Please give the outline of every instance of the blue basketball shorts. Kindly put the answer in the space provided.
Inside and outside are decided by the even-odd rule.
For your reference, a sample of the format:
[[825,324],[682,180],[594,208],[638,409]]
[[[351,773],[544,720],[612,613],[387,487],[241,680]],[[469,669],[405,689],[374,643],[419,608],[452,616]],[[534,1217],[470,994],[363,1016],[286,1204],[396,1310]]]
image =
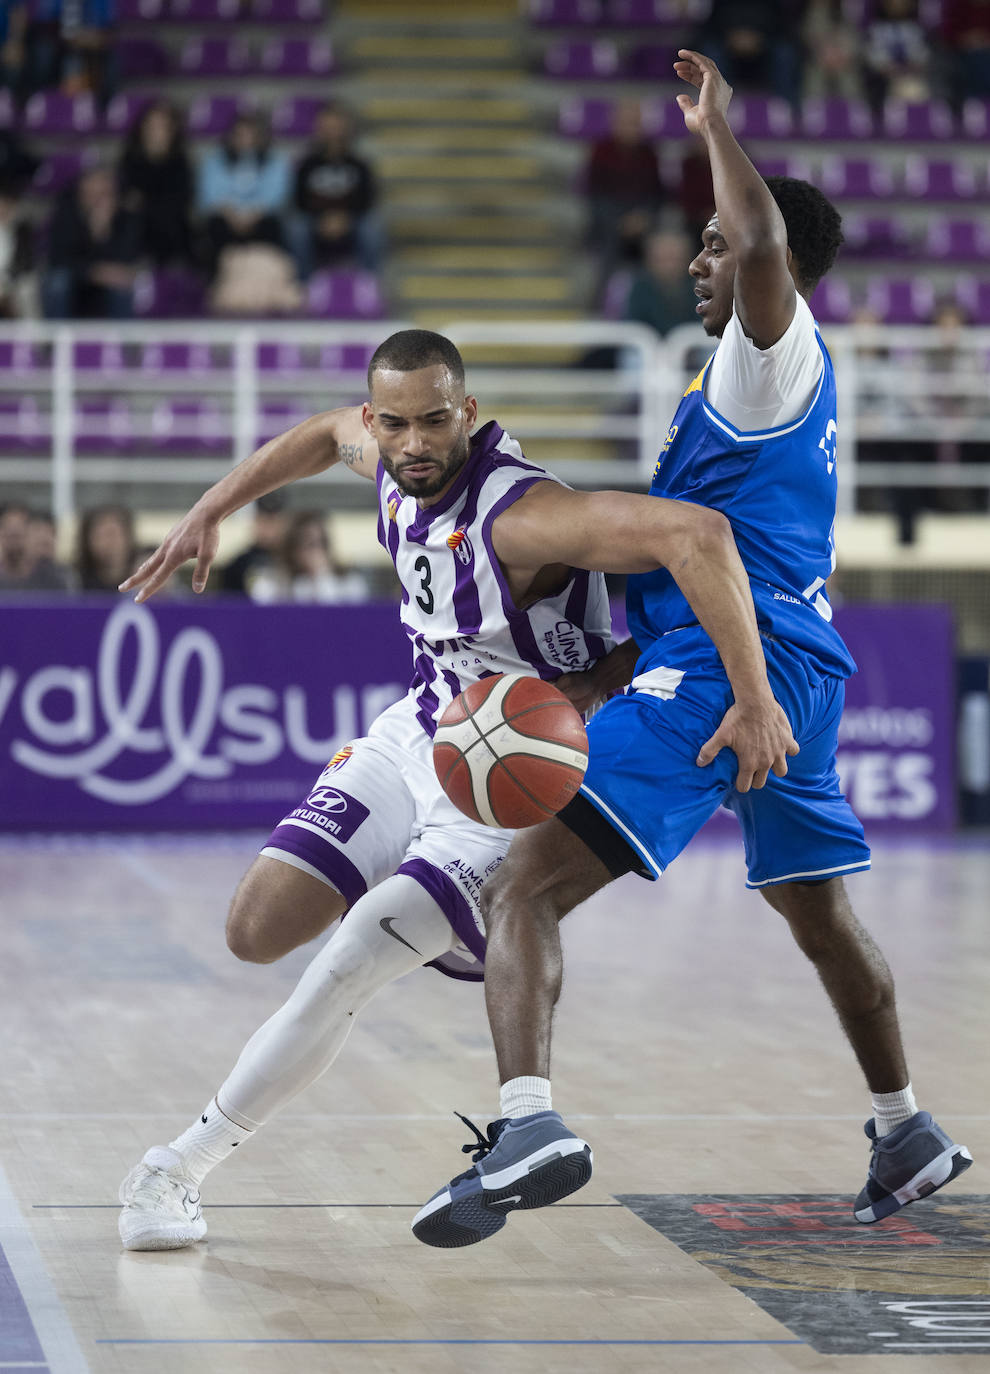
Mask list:
[[793,881],[818,881],[870,867],[870,854],[861,825],[841,791],[835,765],[838,726],[844,703],[844,681],[818,673],[805,657],[778,641],[763,637],[770,683],[791,724],[801,752],[788,760],[788,774],[782,779],[771,773],[765,787],[740,794],[734,787],[738,761],[726,748],[704,769],[695,763],[700,748],[714,732],[732,701],[732,692],[714,646],[701,629],[692,627],[664,636],[639,663],[635,680],[625,694],[609,700],[588,724],[590,759],[581,794],[609,821],[641,859],[645,875],[656,879],[721,805],[735,813],[742,827],[749,887],[756,888]]

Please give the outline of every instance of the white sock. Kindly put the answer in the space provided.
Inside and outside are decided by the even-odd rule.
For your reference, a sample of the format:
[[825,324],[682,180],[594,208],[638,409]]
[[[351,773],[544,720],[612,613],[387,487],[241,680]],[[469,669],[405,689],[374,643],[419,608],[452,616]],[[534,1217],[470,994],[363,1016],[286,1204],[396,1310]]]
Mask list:
[[503,1084],[500,1089],[500,1118],[515,1119],[540,1112],[552,1110],[550,1079],[534,1077],[518,1077]]
[[902,1090],[897,1092],[872,1094],[872,1104],[877,1137],[884,1137],[911,1118],[918,1111],[913,1092],[911,1082]]
[[169,1143],[171,1148],[182,1156],[186,1172],[198,1186],[211,1169],[228,1157],[230,1152],[254,1133],[224,1116],[214,1097],[207,1106],[199,1119],[177,1138]]

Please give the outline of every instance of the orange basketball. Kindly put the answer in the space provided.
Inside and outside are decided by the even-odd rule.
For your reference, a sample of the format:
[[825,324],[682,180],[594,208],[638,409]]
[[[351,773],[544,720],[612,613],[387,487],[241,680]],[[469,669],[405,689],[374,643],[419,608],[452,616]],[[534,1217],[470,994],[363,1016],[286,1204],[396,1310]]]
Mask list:
[[514,829],[532,826],[558,813],[578,791],[587,766],[588,743],[582,717],[557,688],[535,677],[519,674],[492,675],[471,685],[453,701],[440,718],[434,739],[433,758],[439,781],[450,800],[470,818],[491,826]]

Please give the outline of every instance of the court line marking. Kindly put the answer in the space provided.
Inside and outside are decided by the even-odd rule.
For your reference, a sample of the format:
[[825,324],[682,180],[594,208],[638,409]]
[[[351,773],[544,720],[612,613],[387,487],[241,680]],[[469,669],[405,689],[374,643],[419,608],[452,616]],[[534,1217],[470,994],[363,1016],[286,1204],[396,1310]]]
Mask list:
[[89,1368],[39,1253],[33,1241],[4,1171],[0,1165],[0,1241],[9,1266],[47,1359],[47,1365],[35,1366],[42,1369],[48,1368],[52,1374],[89,1374]]
[[[325,1202],[327,1203],[203,1204],[207,1210],[268,1209],[334,1209],[409,1209],[422,1205],[416,1202],[389,1202],[383,1203],[361,1202]],[[120,1202],[99,1204],[32,1204],[32,1210],[119,1210]],[[561,1204],[554,1203],[555,1208],[623,1208],[624,1204],[618,1202]]]
[[203,1338],[98,1338],[95,1343],[99,1345],[205,1345],[209,1344],[240,1345],[407,1346],[582,1346],[601,1347],[624,1346],[751,1346],[808,1345],[804,1341],[793,1339],[508,1339],[482,1338],[295,1338]]
[[[864,1122],[866,1107],[863,1112],[851,1114],[753,1114],[707,1113],[567,1113],[568,1121],[590,1121],[606,1123],[723,1122],[731,1124],[750,1124],[792,1122],[820,1123],[827,1122]],[[73,1112],[54,1113],[0,1112],[0,1122],[7,1121],[19,1123],[53,1121],[151,1121],[174,1120],[173,1112],[140,1113],[122,1112],[115,1113]],[[448,1115],[440,1113],[306,1113],[293,1115],[290,1123],[449,1122]],[[939,1114],[956,1122],[990,1122],[990,1113],[961,1114],[944,1107]],[[474,1115],[484,1116],[486,1111],[476,1109]]]

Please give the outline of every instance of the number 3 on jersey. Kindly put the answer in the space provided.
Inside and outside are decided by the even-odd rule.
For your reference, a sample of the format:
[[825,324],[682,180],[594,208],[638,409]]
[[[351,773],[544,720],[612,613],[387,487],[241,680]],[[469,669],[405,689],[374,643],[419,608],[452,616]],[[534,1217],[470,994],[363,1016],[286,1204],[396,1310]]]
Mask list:
[[435,607],[434,595],[431,586],[431,565],[426,555],[421,555],[415,560],[414,569],[421,576],[421,583],[415,598],[417,605],[427,614],[433,614]]

